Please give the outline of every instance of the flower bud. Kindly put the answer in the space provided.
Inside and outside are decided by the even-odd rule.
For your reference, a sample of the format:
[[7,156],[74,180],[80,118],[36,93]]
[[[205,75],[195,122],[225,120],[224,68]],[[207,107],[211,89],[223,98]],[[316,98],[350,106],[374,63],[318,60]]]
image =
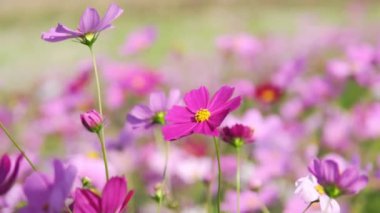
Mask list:
[[86,129],[91,132],[99,133],[103,126],[103,119],[101,115],[95,110],[91,110],[87,112],[80,115],[82,124],[83,124]]

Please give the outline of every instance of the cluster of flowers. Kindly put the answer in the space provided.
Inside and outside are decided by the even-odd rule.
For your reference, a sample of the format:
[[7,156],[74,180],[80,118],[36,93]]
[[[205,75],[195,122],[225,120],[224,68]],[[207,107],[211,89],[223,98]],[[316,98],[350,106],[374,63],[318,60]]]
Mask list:
[[[46,82],[39,87],[37,95],[17,96],[17,103],[10,101],[0,107],[0,126],[5,134],[0,136],[3,142],[6,136],[21,153],[14,156],[3,155],[0,164],[0,211],[5,212],[58,212],[109,213],[130,211],[135,212],[160,212],[162,207],[166,210],[189,212],[276,212],[280,208],[285,212],[315,212],[332,213],[345,212],[352,207],[366,209],[340,197],[357,194],[371,182],[369,177],[374,177],[372,187],[367,191],[376,191],[376,178],[380,180],[380,157],[377,143],[380,136],[380,127],[377,123],[380,119],[380,47],[362,42],[361,34],[337,29],[302,34],[294,43],[303,43],[299,50],[288,37],[285,42],[278,38],[258,39],[247,33],[226,35],[216,39],[218,56],[210,61],[186,56],[177,50],[158,70],[136,63],[117,62],[103,58],[98,65],[93,49],[101,31],[111,28],[113,23],[124,11],[112,3],[102,19],[94,8],[85,9],[77,29],[73,30],[61,24],[42,34],[42,39],[51,43],[73,39],[89,47],[92,57],[92,64],[86,62],[80,69],[79,74],[64,85]],[[146,27],[129,35],[121,50],[124,55],[142,56],[143,51],[152,47],[157,36],[155,27]],[[61,158],[53,161],[54,177],[43,171],[46,159]],[[93,72],[95,79],[98,110],[93,109],[96,103],[90,89]],[[17,130],[22,129],[17,137],[27,142],[20,145],[8,129]],[[335,51],[343,54],[332,59],[324,56]],[[220,87],[211,97],[208,90],[224,84],[232,85]],[[126,177],[133,186],[134,190],[128,190]],[[3,145],[1,151],[8,151],[11,146]],[[211,150],[208,141],[213,141],[215,150]],[[181,90],[175,89],[190,90],[181,97]],[[167,96],[160,88],[170,90]],[[218,141],[223,141],[232,146],[224,146]],[[150,104],[141,104],[147,97]],[[104,80],[104,91],[99,81]],[[23,157],[29,164],[23,165]],[[101,143],[89,143],[96,140]]]

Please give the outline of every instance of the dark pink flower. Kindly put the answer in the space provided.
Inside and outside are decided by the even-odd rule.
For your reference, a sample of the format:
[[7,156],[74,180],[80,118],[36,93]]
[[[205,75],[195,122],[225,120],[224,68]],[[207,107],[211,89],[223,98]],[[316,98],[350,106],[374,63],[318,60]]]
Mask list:
[[79,213],[120,213],[124,211],[133,195],[135,191],[127,191],[127,183],[124,177],[112,177],[106,184],[102,192],[101,196],[97,195],[92,191],[88,189],[77,189],[75,193],[74,202],[74,212]]
[[51,42],[57,42],[69,39],[76,38],[82,43],[90,46],[94,43],[97,38],[99,33],[102,31],[112,27],[112,22],[122,14],[123,10],[115,4],[111,4],[108,9],[103,18],[101,19],[96,9],[92,8],[87,8],[83,14],[80,20],[78,28],[75,31],[59,23],[55,28],[51,28],[50,31],[42,33],[41,38],[46,41]]
[[208,91],[206,87],[203,86],[198,89],[193,90],[187,93],[184,98],[185,106],[174,105],[168,112],[166,118],[168,124],[162,128],[165,140],[174,140],[196,133],[213,136],[219,135],[217,129],[228,114],[239,106],[242,98],[240,96],[230,99],[234,93],[234,88],[226,86],[221,87],[210,100]]
[[83,125],[88,131],[93,132],[99,132],[103,126],[103,119],[101,115],[95,110],[91,110],[87,112],[80,115],[81,121]]
[[267,104],[271,104],[277,101],[278,101],[281,96],[282,92],[280,88],[277,86],[273,84],[269,83],[265,83],[265,84],[260,85],[255,88],[255,96],[257,100],[263,103]]
[[251,143],[254,141],[253,138],[253,129],[247,126],[240,124],[236,124],[231,127],[225,127],[220,131],[220,135],[223,141],[232,145],[237,148],[241,147],[243,144],[247,143]]
[[11,161],[8,155],[4,154],[1,159],[0,162],[0,196],[5,194],[10,190],[14,183],[17,177],[21,160],[22,160],[22,155],[18,156],[13,170],[10,174],[11,168]]

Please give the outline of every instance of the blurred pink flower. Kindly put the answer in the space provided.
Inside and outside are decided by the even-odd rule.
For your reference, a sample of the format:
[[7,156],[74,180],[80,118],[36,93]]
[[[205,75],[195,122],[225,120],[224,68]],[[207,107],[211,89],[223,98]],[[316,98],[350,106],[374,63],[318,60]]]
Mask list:
[[157,36],[157,31],[155,27],[149,26],[150,27],[145,27],[141,29],[139,29],[133,32],[129,35],[128,36],[122,48],[122,52],[127,55],[135,54],[140,52],[150,47],[155,41]]

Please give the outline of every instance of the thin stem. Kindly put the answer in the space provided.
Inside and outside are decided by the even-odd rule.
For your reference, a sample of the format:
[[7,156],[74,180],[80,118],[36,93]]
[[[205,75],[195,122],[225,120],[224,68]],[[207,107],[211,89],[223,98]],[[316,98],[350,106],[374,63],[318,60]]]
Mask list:
[[108,163],[107,158],[106,149],[104,141],[104,133],[103,131],[99,131],[99,133],[97,133],[97,135],[99,139],[101,146],[102,154],[105,170],[106,179],[107,181],[109,180],[109,176]]
[[96,60],[95,54],[94,53],[92,47],[90,47],[90,49],[92,60],[95,77],[97,90],[98,107],[100,115],[103,116],[102,100],[101,95],[101,89],[99,77],[98,72]]
[[[89,46],[90,51],[92,59],[93,66],[95,77],[97,91],[98,107],[101,117],[103,117],[102,99],[101,96],[101,88],[100,83],[97,66],[96,59],[95,55],[91,46]],[[107,181],[109,179],[108,164],[106,150],[104,136],[104,128],[103,126],[99,132],[100,133],[97,133],[99,140],[101,144],[102,153],[105,169],[106,177]]]
[[2,123],[1,121],[0,124],[0,128],[2,129],[9,139],[13,144],[19,151],[27,161],[34,171],[38,171],[37,170],[35,166],[32,162],[27,156],[20,146],[18,144],[16,141],[8,131]]
[[166,176],[168,168],[168,164],[169,154],[170,145],[169,143],[171,142],[165,141],[164,140],[165,146],[165,151],[164,149],[165,158],[165,162],[163,174],[163,182],[166,183],[167,178]]
[[217,204],[217,212],[220,213],[220,209],[221,195],[221,171],[220,154],[218,141],[216,137],[214,137],[214,142],[216,154],[218,165],[218,187]]
[[262,204],[261,211],[264,213],[270,213],[270,212],[266,205],[264,204]]
[[237,213],[240,213],[240,148],[236,148],[236,154],[237,164],[236,181],[236,185],[237,201]]

